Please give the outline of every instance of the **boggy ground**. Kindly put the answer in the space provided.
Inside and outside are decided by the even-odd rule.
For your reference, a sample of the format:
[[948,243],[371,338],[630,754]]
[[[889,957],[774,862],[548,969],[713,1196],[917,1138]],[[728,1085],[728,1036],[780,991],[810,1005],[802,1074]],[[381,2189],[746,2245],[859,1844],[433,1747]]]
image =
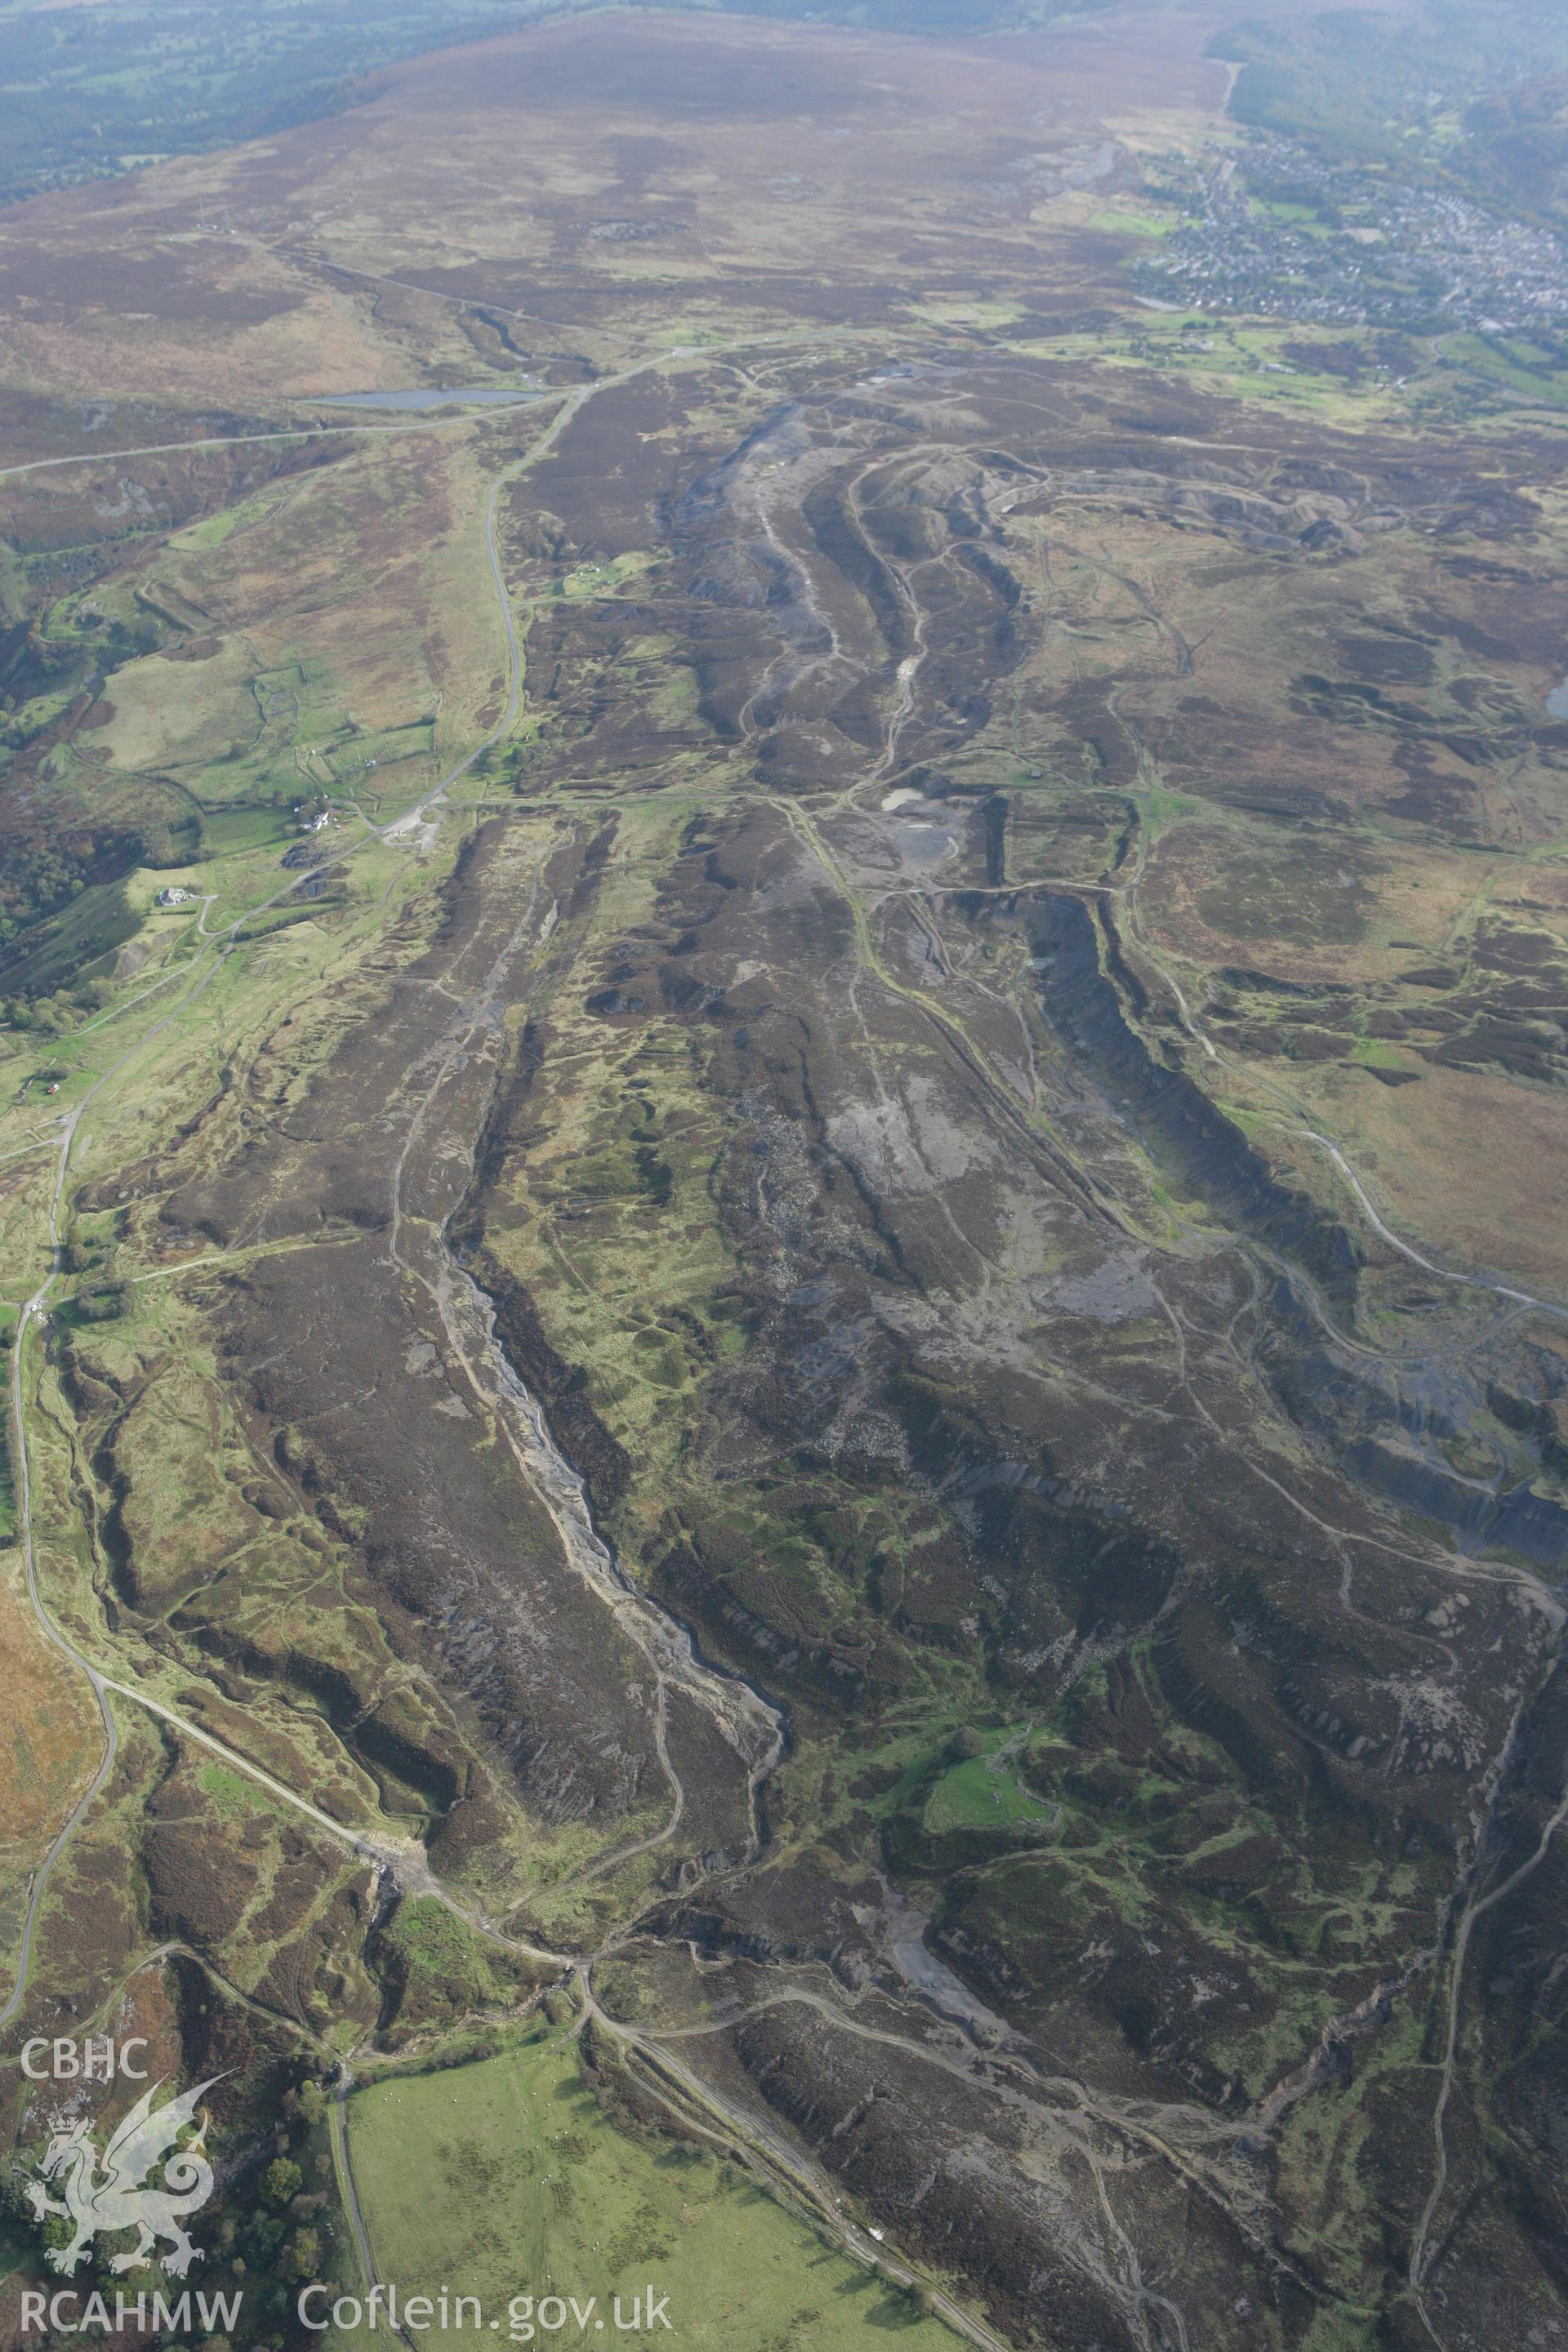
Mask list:
[[[195,975],[128,1086],[98,1097],[71,1168],[63,1303],[29,1381],[43,1586],[76,1640],[367,1843],[346,1856],[169,1725],[143,1721],[58,1880],[29,2021],[68,1980],[94,2012],[162,1950],[191,2037],[205,1969],[246,2048],[247,2122],[304,2054],[435,2053],[565,1977],[606,2096],[791,2166],[1007,2338],[1062,2347],[1487,2347],[1560,2331],[1561,1600],[1568,1397],[1562,1311],[1562,727],[1548,719],[1567,579],[1549,448],[1523,425],[1469,440],[1220,393],[1104,350],[1118,249],[1090,209],[1152,136],[1186,137],[1218,85],[1170,18],[1119,81],[1103,37],[964,49],[658,18],[631,29],[607,84],[582,25],[392,74],[350,115],[115,192],[136,332],[106,327],[100,284],[14,292],[17,363],[68,392],[89,347],[125,396],[185,383],[222,342],[231,411],[387,374],[531,366],[573,404],[213,474],[181,455],[138,500],[103,477],[37,524],[20,810],[191,827],[189,884],[237,915],[278,890],[292,800],[331,794],[339,820],[309,901],[250,917],[224,956],[121,873],[107,999]],[[229,203],[266,266],[179,229],[195,194]],[[524,649],[516,726],[485,551],[493,491],[496,553]],[[88,197],[28,209],[74,255]],[[17,1209],[15,1287],[31,1295],[38,1238]],[[17,404],[26,451],[70,437]],[[400,840],[355,829],[418,800]],[[48,956],[92,944],[68,909]]]

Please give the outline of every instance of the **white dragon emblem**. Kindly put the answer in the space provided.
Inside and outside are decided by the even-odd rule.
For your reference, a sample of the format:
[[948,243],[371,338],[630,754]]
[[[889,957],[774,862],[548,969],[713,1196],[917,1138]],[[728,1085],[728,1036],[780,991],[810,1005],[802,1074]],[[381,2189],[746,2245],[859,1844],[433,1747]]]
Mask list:
[[[36,2220],[59,2215],[73,2223],[74,2236],[67,2246],[48,2250],[47,2259],[57,2271],[69,2276],[88,2252],[97,2233],[135,2229],[139,2241],[132,2251],[113,2257],[109,2267],[119,2273],[146,2262],[160,2240],[172,2244],[161,2265],[169,2275],[181,2276],[204,2255],[182,2226],[183,2217],[201,2210],[212,2193],[215,2177],[205,2154],[206,2116],[190,2145],[178,2147],[178,2134],[195,2118],[196,2109],[219,2075],[171,2100],[154,2113],[152,2103],[163,2083],[154,2084],[117,2126],[100,2158],[89,2137],[90,2123],[85,2119],[54,2135],[26,2192]],[[157,2188],[138,2185],[162,2161],[163,2183]],[[50,2198],[43,2183],[59,2182],[63,2200]]]

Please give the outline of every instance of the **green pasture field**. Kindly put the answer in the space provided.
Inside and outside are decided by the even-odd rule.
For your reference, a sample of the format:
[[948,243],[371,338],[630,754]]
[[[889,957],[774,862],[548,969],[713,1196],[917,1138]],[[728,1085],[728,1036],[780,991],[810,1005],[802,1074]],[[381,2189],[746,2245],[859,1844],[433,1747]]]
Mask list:
[[[815,2231],[715,2158],[690,2147],[628,2136],[608,2122],[584,2077],[573,2040],[544,2031],[464,2068],[387,2081],[353,2094],[348,2105],[349,2150],[374,2255],[383,2279],[396,2284],[400,2294],[472,2294],[507,2332],[506,2306],[517,2295],[596,2297],[599,2315],[612,2321],[615,2295],[626,2314],[637,2295],[668,2296],[671,2331],[587,2333],[626,2352],[676,2343],[686,2352],[868,2352],[892,2336],[905,2352],[937,2352],[955,2340],[946,2326],[824,2242]],[[369,2342],[363,2331],[335,2331],[337,2344]],[[564,2334],[539,2339],[564,2344],[580,2340],[570,2317]]]
[[1018,1826],[1048,1829],[1058,1811],[1029,1790],[1006,1755],[966,1759],[946,1772],[930,1793],[923,1811],[922,1826],[933,1835],[961,1830]]
[[1150,216],[1124,207],[1107,207],[1090,214],[1088,226],[1092,229],[1116,234],[1151,237],[1165,237],[1171,234],[1175,224],[1173,219]]

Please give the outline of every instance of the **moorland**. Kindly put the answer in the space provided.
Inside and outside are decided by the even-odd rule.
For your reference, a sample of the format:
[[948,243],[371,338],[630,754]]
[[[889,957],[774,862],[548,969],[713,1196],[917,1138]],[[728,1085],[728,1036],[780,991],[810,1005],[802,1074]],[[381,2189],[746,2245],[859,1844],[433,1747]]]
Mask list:
[[[131,2030],[212,2099],[226,2174],[202,2242],[247,2284],[257,2342],[293,2342],[293,2284],[474,2276],[557,2290],[673,2278],[698,2342],[828,2348],[904,2331],[915,2346],[1489,2352],[1563,2334],[1563,1562],[1568,1508],[1568,520],[1547,346],[1149,291],[1229,162],[1323,135],[1300,89],[1333,88],[1297,11],[1264,21],[1295,76],[1265,121],[1229,19],[1171,7],[973,36],[651,11],[557,21],[380,66],[349,106],[0,211],[0,532],[5,556],[0,1237],[10,1400],[3,1906],[8,2036]],[[5,2126],[25,2157],[71,2106],[9,2064]],[[7,2298],[41,2273],[46,2241],[17,2210]],[[1246,199],[1264,243],[1309,212],[1277,188]],[[1411,204],[1446,167],[1415,141]]]

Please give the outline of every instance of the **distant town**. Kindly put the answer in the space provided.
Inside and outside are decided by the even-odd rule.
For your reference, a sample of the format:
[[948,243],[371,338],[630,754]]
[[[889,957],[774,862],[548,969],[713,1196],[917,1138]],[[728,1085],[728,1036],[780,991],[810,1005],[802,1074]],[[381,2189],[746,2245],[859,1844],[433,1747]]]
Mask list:
[[1332,161],[1305,142],[1265,132],[1188,163],[1163,166],[1156,194],[1184,214],[1159,252],[1142,260],[1138,272],[1146,295],[1184,307],[1437,333],[1464,330],[1547,334],[1552,352],[1568,320],[1568,245],[1551,230],[1497,214],[1446,188],[1393,179],[1385,171]]

